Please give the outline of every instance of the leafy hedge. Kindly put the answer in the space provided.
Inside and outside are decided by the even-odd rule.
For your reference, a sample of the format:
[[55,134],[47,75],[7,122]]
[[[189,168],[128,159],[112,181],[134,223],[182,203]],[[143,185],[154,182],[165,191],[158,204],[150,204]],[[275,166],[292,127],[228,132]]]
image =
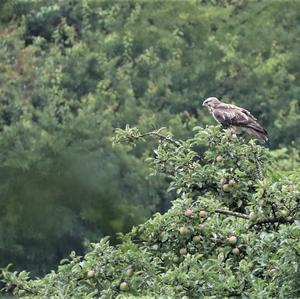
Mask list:
[[108,238],[104,238],[98,243],[91,244],[91,249],[83,258],[72,252],[69,259],[63,260],[57,271],[52,271],[44,277],[32,279],[27,272],[11,272],[7,269],[3,270],[2,277],[6,285],[6,290],[25,298],[169,298],[299,298],[300,294],[300,222],[300,200],[299,171],[279,170],[277,162],[266,148],[261,147],[252,140],[248,141],[218,127],[195,128],[195,136],[185,141],[173,139],[164,129],[142,134],[135,128],[128,127],[124,130],[118,130],[114,140],[116,148],[119,142],[127,143],[130,149],[136,141],[154,137],[159,140],[159,144],[149,161],[154,174],[162,174],[170,180],[170,189],[176,190],[178,196],[173,202],[172,208],[164,215],[156,214],[144,224],[133,228],[131,232],[120,236],[122,243],[114,247],[109,244]]

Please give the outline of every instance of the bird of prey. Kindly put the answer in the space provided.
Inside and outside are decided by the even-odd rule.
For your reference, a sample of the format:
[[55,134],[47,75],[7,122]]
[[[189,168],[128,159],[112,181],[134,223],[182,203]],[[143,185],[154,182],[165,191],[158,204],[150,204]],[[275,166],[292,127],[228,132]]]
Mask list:
[[254,135],[258,139],[264,142],[268,141],[268,135],[266,130],[258,123],[256,118],[248,111],[245,109],[231,104],[227,104],[222,102],[215,97],[209,97],[203,102],[203,106],[207,107],[214,118],[214,119],[224,127],[237,129],[240,128],[250,134]]

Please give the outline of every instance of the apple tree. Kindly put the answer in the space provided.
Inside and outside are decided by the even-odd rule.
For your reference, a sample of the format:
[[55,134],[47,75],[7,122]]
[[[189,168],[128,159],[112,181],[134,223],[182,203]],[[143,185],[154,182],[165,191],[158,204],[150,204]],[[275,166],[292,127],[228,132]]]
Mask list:
[[247,140],[217,127],[195,128],[193,137],[186,140],[176,140],[163,129],[142,134],[137,128],[126,127],[125,130],[118,129],[114,138],[115,146],[123,142],[122,148],[128,151],[137,143],[155,137],[158,141],[158,146],[147,161],[151,167],[151,175],[166,176],[170,183],[169,190],[175,197],[171,209],[163,215],[157,213],[144,224],[133,228],[131,232],[120,236],[121,244],[111,247],[107,238],[90,245],[91,249],[83,258],[73,252],[68,259],[63,260],[57,270],[52,272],[41,278],[31,278],[28,272],[11,272],[9,268],[2,270],[2,278],[5,283],[5,290],[26,298],[206,298],[299,298],[300,294],[300,206],[299,165],[295,161],[293,170],[284,167],[274,159],[275,154],[252,140]]

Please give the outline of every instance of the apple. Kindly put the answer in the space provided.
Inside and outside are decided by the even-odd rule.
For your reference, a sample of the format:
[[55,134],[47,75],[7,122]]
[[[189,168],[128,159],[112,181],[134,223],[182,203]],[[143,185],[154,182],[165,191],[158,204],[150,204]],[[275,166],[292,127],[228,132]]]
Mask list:
[[186,215],[184,216],[190,217],[194,214],[193,213],[192,209],[187,209],[184,214]]
[[251,187],[254,185],[254,182],[251,180],[248,181],[248,186]]
[[178,258],[180,257],[175,256],[173,259],[174,264],[175,263],[178,263],[180,259]]
[[192,240],[193,240],[194,243],[199,243],[201,241],[201,237],[199,236],[194,236]]
[[87,273],[87,277],[90,278],[94,277],[95,275],[95,271],[93,270],[89,270]]
[[204,231],[206,227],[206,224],[204,223],[200,224],[199,223],[199,227],[200,231]]
[[222,185],[223,191],[227,192],[229,190],[230,186],[230,185],[226,183],[225,185],[224,183],[223,187]]
[[126,282],[122,282],[119,287],[121,291],[125,291],[129,290],[129,287],[127,283]]
[[217,163],[218,162],[221,162],[223,159],[224,158],[220,155],[219,154],[216,158]]
[[235,255],[239,255],[240,253],[239,247],[238,249],[237,247],[232,249],[232,253]]
[[181,248],[179,252],[181,256],[182,255],[186,255],[187,253],[187,249],[185,248]]
[[237,242],[237,237],[233,235],[229,237],[228,236],[227,240],[231,245],[235,245]]
[[180,235],[181,234],[187,234],[189,231],[187,227],[185,226],[183,226],[179,228]]
[[202,218],[206,218],[208,214],[207,211],[203,210],[202,209],[199,213],[199,217]]
[[202,249],[203,247],[201,243],[199,243],[194,246],[198,249]]
[[229,187],[230,186],[236,185],[234,184],[236,183],[234,179],[230,179],[228,183]]
[[289,216],[289,213],[287,209],[281,209],[280,211],[280,215],[283,217],[285,217]]

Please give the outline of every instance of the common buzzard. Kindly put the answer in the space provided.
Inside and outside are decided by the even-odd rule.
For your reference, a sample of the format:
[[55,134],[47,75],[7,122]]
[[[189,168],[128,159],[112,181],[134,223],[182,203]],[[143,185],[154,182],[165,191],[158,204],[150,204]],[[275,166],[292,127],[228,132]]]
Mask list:
[[253,135],[258,139],[264,142],[268,141],[268,135],[266,130],[258,123],[256,118],[247,110],[231,104],[227,104],[222,102],[215,97],[209,97],[203,102],[203,106],[206,106],[216,121],[226,128],[232,128],[236,129],[240,128]]

